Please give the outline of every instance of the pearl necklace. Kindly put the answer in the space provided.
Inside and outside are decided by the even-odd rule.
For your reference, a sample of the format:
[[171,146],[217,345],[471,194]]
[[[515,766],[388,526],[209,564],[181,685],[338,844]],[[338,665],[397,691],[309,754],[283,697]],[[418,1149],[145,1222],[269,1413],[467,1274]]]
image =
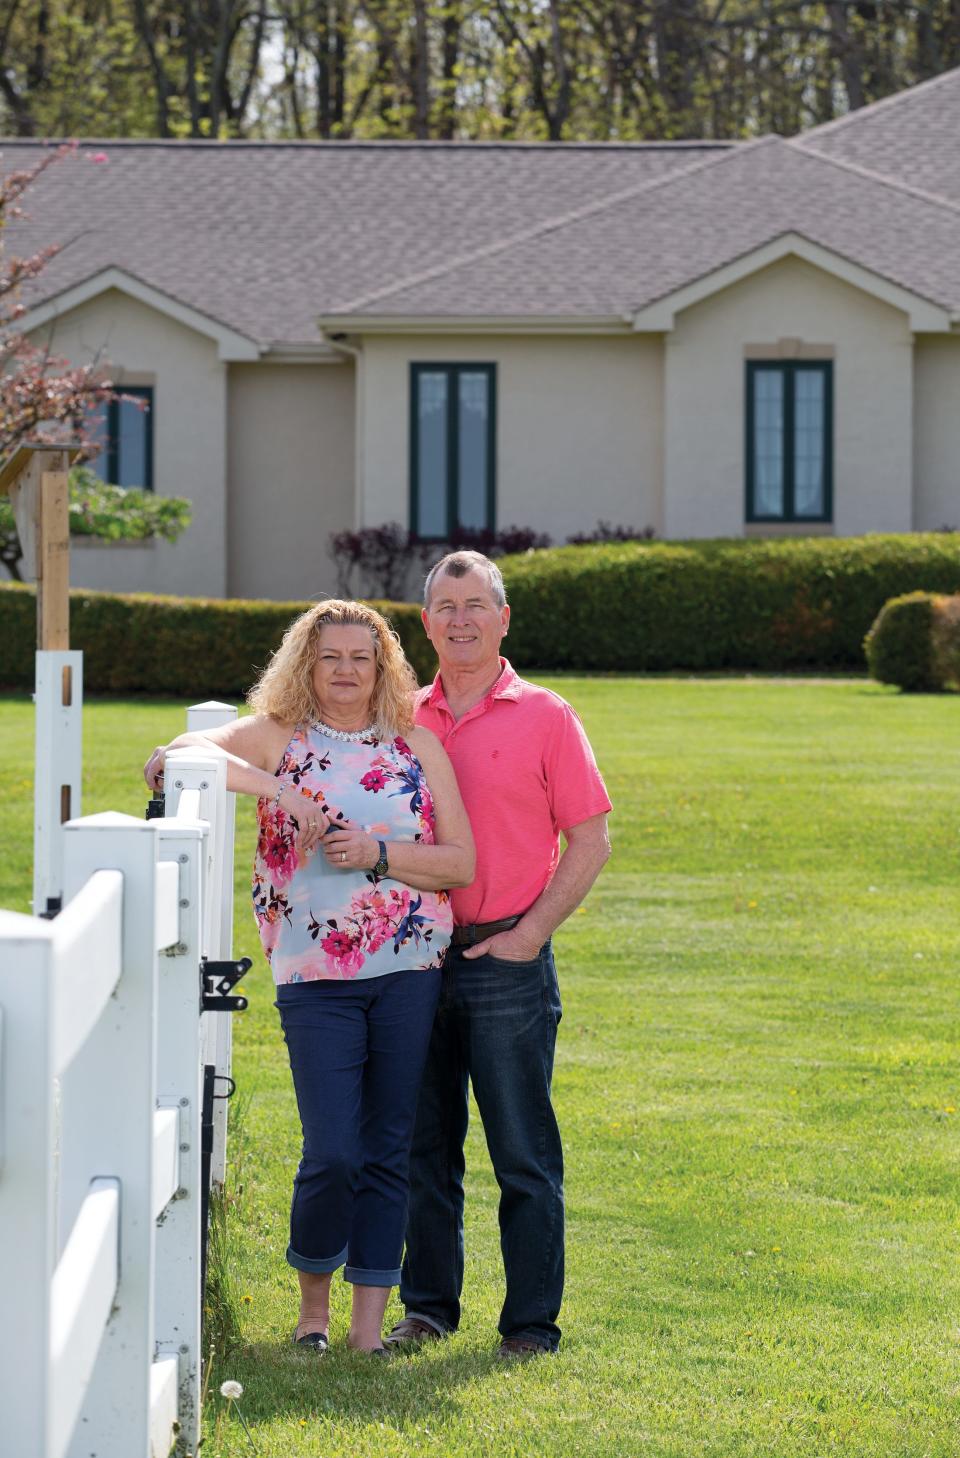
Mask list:
[[347,731],[334,728],[317,719],[313,723],[313,727],[325,736],[341,742],[359,742],[376,736],[376,730],[377,726],[373,724],[363,729],[355,731]]

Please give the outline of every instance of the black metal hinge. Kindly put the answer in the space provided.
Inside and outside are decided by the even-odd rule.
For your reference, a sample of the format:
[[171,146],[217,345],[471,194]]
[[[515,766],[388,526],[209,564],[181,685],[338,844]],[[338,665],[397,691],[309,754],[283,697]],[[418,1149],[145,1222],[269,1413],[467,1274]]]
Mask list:
[[241,995],[231,995],[233,987],[252,968],[251,958],[245,957],[235,961],[212,961],[202,957],[200,964],[200,1012],[224,1011],[233,1012],[246,1010],[249,1001]]

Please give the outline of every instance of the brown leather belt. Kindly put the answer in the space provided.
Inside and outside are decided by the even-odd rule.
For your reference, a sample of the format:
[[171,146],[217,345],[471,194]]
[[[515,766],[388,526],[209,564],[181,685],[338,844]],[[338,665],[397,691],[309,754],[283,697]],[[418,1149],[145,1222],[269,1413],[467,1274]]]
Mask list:
[[508,918],[490,922],[463,926],[454,926],[451,939],[453,945],[472,945],[498,933],[511,929],[518,924],[521,919],[521,915],[517,915]]

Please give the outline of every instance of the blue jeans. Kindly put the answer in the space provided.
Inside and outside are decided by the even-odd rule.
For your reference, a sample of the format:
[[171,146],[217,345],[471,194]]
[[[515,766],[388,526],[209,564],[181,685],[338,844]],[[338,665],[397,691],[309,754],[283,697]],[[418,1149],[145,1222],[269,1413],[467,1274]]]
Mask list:
[[503,1337],[525,1337],[553,1350],[561,1339],[557,1319],[561,1303],[564,1271],[563,1158],[559,1132],[550,1097],[555,1041],[562,1008],[550,942],[532,962],[516,963],[485,956],[469,961],[452,945],[446,955],[440,998],[420,1093],[410,1163],[410,1215],[399,1291],[407,1314],[421,1316],[446,1333],[459,1326],[464,1265],[463,1210],[464,1143],[468,1119],[468,1078],[472,1084],[500,1192],[499,1221],[507,1290],[498,1328]]
[[345,1279],[358,1285],[387,1286],[397,1285],[407,1213],[409,1151],[421,1075],[440,987],[440,971],[413,969],[350,982],[321,980],[279,985],[276,1003],[288,1049],[303,1133],[302,1159],[294,1182],[287,1261],[300,1271],[325,1274],[345,1265]]

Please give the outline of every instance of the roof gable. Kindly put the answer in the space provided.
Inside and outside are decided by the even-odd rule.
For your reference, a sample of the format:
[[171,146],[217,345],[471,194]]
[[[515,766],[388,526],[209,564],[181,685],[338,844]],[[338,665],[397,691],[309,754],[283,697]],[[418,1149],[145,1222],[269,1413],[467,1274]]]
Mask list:
[[217,345],[220,359],[227,361],[249,361],[259,359],[261,351],[254,341],[115,266],[109,266],[98,273],[49,297],[28,311],[19,322],[19,327],[28,333],[53,322],[64,314],[113,289],[136,300],[208,338]]
[[797,233],[786,233],[662,298],[637,309],[632,326],[639,332],[672,331],[678,313],[786,258],[798,258],[870,296],[907,314],[913,332],[950,332],[951,318],[949,311]]

